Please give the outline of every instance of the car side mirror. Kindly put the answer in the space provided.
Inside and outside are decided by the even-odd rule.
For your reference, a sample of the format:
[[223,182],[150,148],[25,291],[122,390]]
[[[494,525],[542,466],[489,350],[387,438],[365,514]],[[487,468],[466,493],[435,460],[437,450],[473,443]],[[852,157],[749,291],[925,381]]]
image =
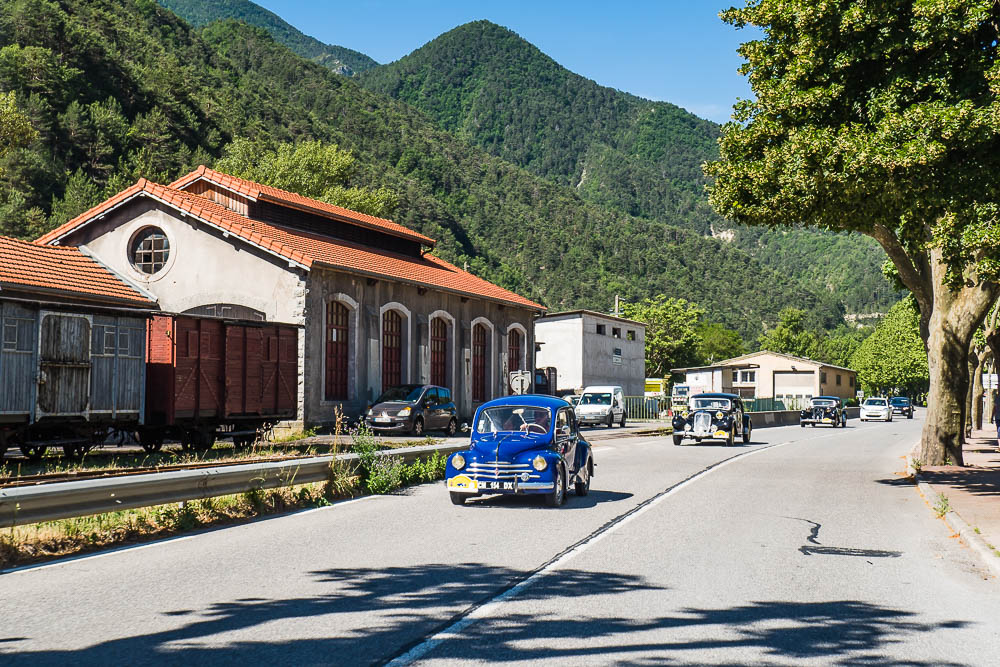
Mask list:
[[571,433],[571,428],[567,425],[568,426],[562,426],[557,429],[557,435],[561,437],[569,437]]

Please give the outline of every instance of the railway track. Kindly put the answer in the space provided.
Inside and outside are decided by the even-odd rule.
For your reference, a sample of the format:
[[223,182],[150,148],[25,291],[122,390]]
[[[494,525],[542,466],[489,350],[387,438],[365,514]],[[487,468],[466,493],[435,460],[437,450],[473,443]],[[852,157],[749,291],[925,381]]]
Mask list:
[[290,456],[278,456],[250,458],[228,461],[206,461],[191,463],[171,464],[143,467],[88,469],[72,471],[19,476],[0,479],[0,488],[15,488],[62,482],[126,476],[154,473],[227,467],[255,463],[271,463],[302,459],[314,458],[314,455],[292,455]]

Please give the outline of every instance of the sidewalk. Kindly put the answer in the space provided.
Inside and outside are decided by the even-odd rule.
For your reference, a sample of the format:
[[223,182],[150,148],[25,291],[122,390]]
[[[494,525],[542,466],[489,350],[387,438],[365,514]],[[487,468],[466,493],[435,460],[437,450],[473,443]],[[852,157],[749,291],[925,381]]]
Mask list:
[[938,494],[942,492],[947,499],[949,507],[970,525],[994,551],[993,555],[1000,560],[1000,556],[995,552],[1000,551],[1000,451],[997,447],[996,432],[991,430],[975,431],[963,450],[965,467],[947,466],[922,467],[918,478],[930,486],[933,497],[926,499],[934,506]]

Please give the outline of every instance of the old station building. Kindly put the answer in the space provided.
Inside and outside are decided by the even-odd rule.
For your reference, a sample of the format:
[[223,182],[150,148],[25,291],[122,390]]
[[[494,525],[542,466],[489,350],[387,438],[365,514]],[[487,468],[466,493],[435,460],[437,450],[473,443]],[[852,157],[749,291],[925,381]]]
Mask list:
[[431,254],[436,241],[401,225],[202,167],[166,186],[143,180],[37,240],[43,244],[78,246],[155,297],[162,310],[292,323],[303,327],[299,339],[299,413],[307,423],[330,423],[338,406],[350,417],[358,414],[387,387],[407,383],[432,383],[451,388],[461,415],[468,418],[477,404],[508,392],[508,371],[529,368],[534,342],[531,323],[544,307],[458,268]]

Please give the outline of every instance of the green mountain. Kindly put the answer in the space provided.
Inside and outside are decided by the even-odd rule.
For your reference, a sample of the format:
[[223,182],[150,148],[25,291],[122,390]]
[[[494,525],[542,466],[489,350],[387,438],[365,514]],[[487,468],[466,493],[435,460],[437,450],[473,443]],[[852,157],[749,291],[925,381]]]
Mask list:
[[340,74],[351,76],[378,66],[377,62],[366,55],[344,47],[325,44],[314,38],[306,35],[270,11],[247,0],[158,0],[161,5],[169,9],[198,29],[216,20],[230,18],[267,30],[275,40],[291,49],[296,54],[325,66]]
[[403,101],[426,112],[441,127],[499,157],[563,185],[573,186],[585,200],[636,216],[660,219],[703,235],[725,238],[781,274],[804,278],[815,287],[835,294],[851,312],[883,311],[899,297],[887,288],[879,267],[886,257],[875,241],[859,235],[838,236],[805,229],[777,235],[736,227],[717,216],[707,205],[701,164],[717,155],[718,126],[669,103],[651,101],[608,88],[568,71],[515,33],[487,21],[477,21],[453,29],[396,62],[367,71],[359,78],[363,86]]
[[788,304],[808,309],[816,325],[831,328],[842,321],[842,307],[830,293],[772,271],[733,245],[652,219],[633,216],[583,200],[578,190],[532,174],[442,130],[413,107],[365,89],[275,42],[265,30],[229,20],[212,23],[198,31],[151,0],[13,0],[0,4],[0,91],[16,90],[18,103],[40,134],[31,146],[10,152],[0,166],[0,234],[34,237],[144,176],[163,183],[203,162],[211,165],[234,136],[266,137],[273,141],[317,139],[352,151],[358,164],[350,185],[389,188],[400,197],[395,219],[439,240],[439,255],[555,309],[609,307],[616,294],[633,301],[657,294],[686,297],[704,306],[712,317],[751,339]]

